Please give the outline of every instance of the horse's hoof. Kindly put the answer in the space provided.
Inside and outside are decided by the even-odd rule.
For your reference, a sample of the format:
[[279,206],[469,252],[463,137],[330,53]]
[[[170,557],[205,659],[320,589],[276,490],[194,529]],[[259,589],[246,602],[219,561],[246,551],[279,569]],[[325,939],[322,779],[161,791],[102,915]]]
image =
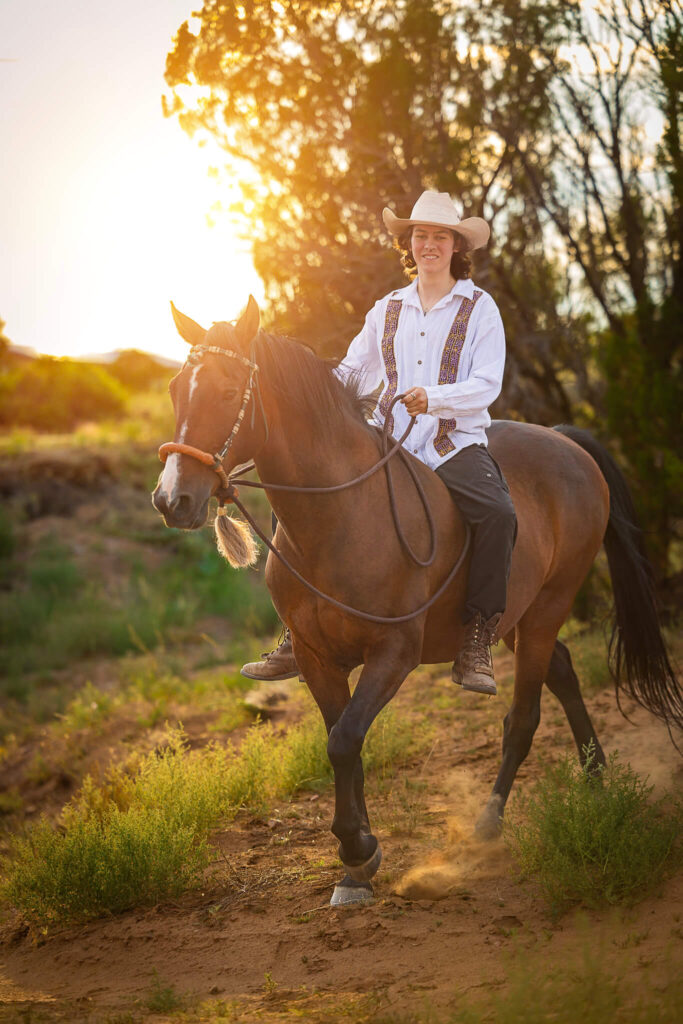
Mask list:
[[373,854],[367,861],[359,865],[350,865],[344,862],[344,867],[352,880],[359,883],[368,882],[377,872],[380,866],[382,859],[382,851],[378,841],[377,845]]
[[494,795],[489,800],[483,812],[479,818],[475,826],[475,836],[478,840],[485,841],[491,841],[499,838],[502,833],[503,825],[504,799],[499,795]]
[[374,893],[372,885],[367,882],[357,882],[347,874],[342,881],[335,886],[330,902],[331,907],[346,906],[374,902]]

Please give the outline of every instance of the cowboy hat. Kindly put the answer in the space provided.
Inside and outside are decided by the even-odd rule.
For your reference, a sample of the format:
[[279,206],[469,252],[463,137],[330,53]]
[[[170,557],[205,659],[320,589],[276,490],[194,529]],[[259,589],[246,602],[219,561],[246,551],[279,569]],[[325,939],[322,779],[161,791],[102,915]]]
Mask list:
[[382,215],[385,226],[391,234],[398,235],[414,225],[428,225],[446,228],[455,232],[465,241],[466,247],[463,251],[473,250],[484,246],[490,237],[490,228],[482,218],[472,217],[460,220],[458,213],[448,193],[439,193],[429,190],[423,192],[415,204],[409,219],[398,218],[388,207],[384,208]]

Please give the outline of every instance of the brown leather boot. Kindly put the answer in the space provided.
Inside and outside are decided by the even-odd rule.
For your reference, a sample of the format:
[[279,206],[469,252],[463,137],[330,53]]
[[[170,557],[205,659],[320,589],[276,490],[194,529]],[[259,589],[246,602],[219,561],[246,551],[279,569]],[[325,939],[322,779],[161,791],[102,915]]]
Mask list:
[[476,613],[472,620],[466,625],[463,645],[453,664],[452,679],[464,689],[489,695],[497,695],[497,690],[494,678],[491,651],[491,645],[496,641],[496,629],[502,617],[499,612],[486,622],[480,613]]
[[291,636],[289,629],[284,628],[281,641],[273,651],[262,655],[263,660],[245,664],[241,670],[241,674],[247,678],[264,681],[277,681],[287,679],[299,675],[299,670],[293,654]]

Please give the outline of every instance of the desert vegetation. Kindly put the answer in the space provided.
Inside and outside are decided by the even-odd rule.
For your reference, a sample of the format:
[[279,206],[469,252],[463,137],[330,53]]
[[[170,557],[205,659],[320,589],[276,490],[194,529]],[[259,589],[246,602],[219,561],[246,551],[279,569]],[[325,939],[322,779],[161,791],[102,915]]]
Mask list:
[[[135,360],[138,383],[120,379],[125,404],[115,419],[103,404],[100,419],[81,419],[70,433],[41,430],[39,420],[0,436],[0,485],[5,499],[0,517],[0,825],[2,932],[9,949],[59,949],[68,958],[81,929],[121,929],[132,934],[146,913],[204,922],[200,928],[242,928],[256,912],[265,929],[252,955],[262,972],[235,984],[229,998],[201,996],[155,954],[116,1006],[93,1021],[139,1021],[162,1013],[164,1021],[287,1020],[420,1022],[518,1019],[529,981],[512,952],[520,941],[531,956],[568,926],[581,983],[547,965],[537,978],[536,1020],[557,1019],[558,998],[573,1000],[587,1021],[612,1012],[627,1022],[670,1019],[681,994],[670,979],[667,943],[680,926],[672,916],[669,939],[657,945],[644,989],[632,986],[612,956],[652,946],[641,908],[656,907],[664,887],[677,884],[681,855],[681,808],[673,794],[677,760],[665,755],[672,775],[648,782],[647,743],[668,744],[665,731],[640,733],[615,711],[606,664],[604,583],[599,565],[564,632],[601,733],[614,731],[608,768],[595,774],[579,768],[559,706],[550,698],[529,774],[522,773],[500,850],[491,861],[471,840],[473,814],[496,770],[502,717],[512,689],[510,653],[495,652],[502,706],[455,692],[445,665],[418,669],[372,728],[365,751],[365,768],[383,842],[391,851],[390,865],[379,874],[380,899],[356,914],[360,928],[398,929],[374,954],[389,966],[404,925],[413,916],[426,957],[442,928],[468,914],[465,936],[484,919],[497,921],[486,941],[508,945],[504,984],[485,998],[463,996],[447,1010],[440,996],[430,1009],[393,1004],[385,986],[354,995],[333,981],[336,959],[329,961],[334,1000],[306,982],[326,943],[345,945],[326,903],[340,869],[328,833],[333,786],[321,719],[304,684],[294,681],[264,699],[238,671],[241,663],[274,643],[277,624],[262,578],[262,562],[250,573],[231,571],[217,555],[210,529],[186,534],[165,529],[148,502],[158,469],[154,450],[171,431],[164,373],[146,375]],[[586,960],[580,913],[590,913],[609,947],[604,966]],[[288,962],[296,984],[283,980],[280,958],[263,954],[277,932],[286,932],[299,960]],[[83,1020],[66,992],[47,1017],[32,1003],[30,1020]],[[267,526],[269,511],[259,494],[248,497],[255,515]],[[613,928],[609,913],[625,914]]]

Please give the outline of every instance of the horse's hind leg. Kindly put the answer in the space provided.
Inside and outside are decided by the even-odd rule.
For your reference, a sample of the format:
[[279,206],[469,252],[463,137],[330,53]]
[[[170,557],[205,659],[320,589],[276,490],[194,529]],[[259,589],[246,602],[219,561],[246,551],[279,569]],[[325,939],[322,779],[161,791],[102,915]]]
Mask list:
[[579,682],[573,667],[570,653],[565,644],[557,640],[555,645],[545,684],[561,703],[566,715],[576,743],[582,765],[586,763],[586,751],[592,744],[593,752],[592,758],[594,766],[606,764],[605,755],[598,740],[580,691]]
[[542,688],[547,676],[555,645],[557,633],[568,612],[566,593],[562,593],[559,601],[552,590],[541,591],[537,599],[518,624],[514,640],[515,674],[513,701],[504,722],[502,763],[490,798],[476,825],[476,834],[481,839],[493,839],[501,833],[504,808],[518,770],[528,753],[540,720],[540,703]]
[[494,839],[501,833],[504,807],[519,767],[528,754],[536,730],[540,720],[540,696],[551,655],[554,636],[541,646],[531,637],[521,637],[518,632],[515,644],[515,680],[513,702],[504,720],[503,749],[502,763],[490,798],[476,825],[477,838]]

